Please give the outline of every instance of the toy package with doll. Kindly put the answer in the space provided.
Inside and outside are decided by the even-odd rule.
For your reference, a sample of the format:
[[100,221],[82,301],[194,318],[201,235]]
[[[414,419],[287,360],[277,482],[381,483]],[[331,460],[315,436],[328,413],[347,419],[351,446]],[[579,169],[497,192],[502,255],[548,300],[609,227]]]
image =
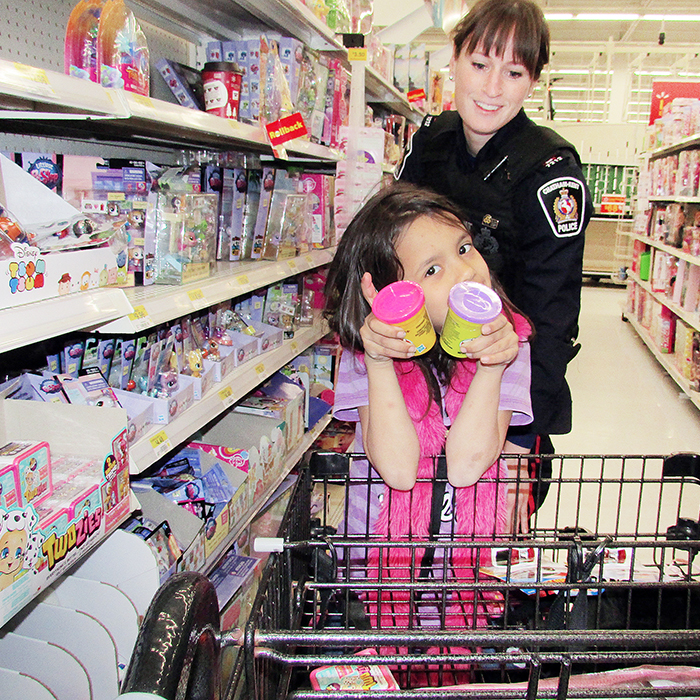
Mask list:
[[301,188],[299,174],[292,171],[278,170],[275,178],[274,189],[269,207],[269,214],[266,222],[262,252],[262,259],[281,259],[294,257],[301,252],[308,252],[310,245],[310,201],[307,193],[299,194]]
[[160,192],[149,195],[145,236],[145,255],[147,263],[151,255],[153,262],[153,280],[144,279],[144,283],[171,284],[181,284],[207,278],[210,273],[210,268],[215,259],[218,210],[218,196],[214,194],[175,194],[168,192]]

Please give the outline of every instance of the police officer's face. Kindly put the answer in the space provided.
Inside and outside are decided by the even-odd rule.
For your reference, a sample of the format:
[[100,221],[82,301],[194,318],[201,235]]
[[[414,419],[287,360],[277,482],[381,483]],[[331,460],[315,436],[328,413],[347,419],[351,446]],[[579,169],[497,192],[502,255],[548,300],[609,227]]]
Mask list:
[[450,64],[455,80],[455,105],[462,119],[469,150],[474,156],[496,132],[510,121],[520,110],[528,94],[536,84],[525,67],[514,60],[512,40],[511,36],[501,57],[497,56],[493,50],[487,56],[478,49],[469,55],[465,47],[457,58],[453,57]]
[[396,252],[404,269],[404,279],[418,283],[424,291],[427,312],[437,332],[441,332],[446,317],[449,292],[455,284],[465,281],[479,282],[490,287],[491,283],[489,269],[482,256],[473,246],[471,236],[457,220],[449,223],[442,219],[420,216],[401,235],[396,245]]

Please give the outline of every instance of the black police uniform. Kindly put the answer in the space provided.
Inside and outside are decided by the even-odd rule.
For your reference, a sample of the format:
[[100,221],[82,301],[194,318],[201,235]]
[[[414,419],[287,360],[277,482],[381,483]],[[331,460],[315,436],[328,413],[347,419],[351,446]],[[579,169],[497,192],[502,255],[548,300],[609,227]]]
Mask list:
[[475,230],[475,244],[499,279],[511,301],[531,319],[536,331],[532,344],[532,397],[534,422],[521,431],[541,435],[568,433],[571,428],[571,395],[565,379],[566,366],[579,349],[575,342],[578,331],[584,238],[584,232],[593,208],[575,148],[552,130],[535,124],[521,110],[510,122],[499,130],[474,157],[469,154],[460,116],[457,112],[445,112],[436,117],[428,116],[413,137],[396,177],[434,190],[449,197],[464,209]]

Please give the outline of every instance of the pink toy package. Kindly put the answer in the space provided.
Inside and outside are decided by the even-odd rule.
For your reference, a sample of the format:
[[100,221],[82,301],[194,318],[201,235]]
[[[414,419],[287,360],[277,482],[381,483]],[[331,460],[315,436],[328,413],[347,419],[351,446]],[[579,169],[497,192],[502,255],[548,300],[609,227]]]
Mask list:
[[201,450],[213,456],[219,460],[235,467],[247,473],[249,468],[248,455],[247,450],[241,449],[234,449],[221,445],[217,445],[199,442],[190,442],[187,447]]
[[[399,689],[399,686],[388,667],[384,665],[361,664],[337,665],[320,667],[311,672],[310,677],[312,688],[316,690],[372,690]],[[376,655],[376,651],[372,649],[361,650],[357,655]]]
[[[51,495],[52,489],[51,467],[49,446],[47,442],[29,441],[11,441],[0,447],[0,480],[2,480],[4,502],[9,505],[7,498],[14,500],[14,505],[19,507],[26,506],[30,504],[37,505]],[[13,480],[15,486],[14,497],[4,493],[6,484],[10,485]],[[7,475],[12,473],[12,479]]]

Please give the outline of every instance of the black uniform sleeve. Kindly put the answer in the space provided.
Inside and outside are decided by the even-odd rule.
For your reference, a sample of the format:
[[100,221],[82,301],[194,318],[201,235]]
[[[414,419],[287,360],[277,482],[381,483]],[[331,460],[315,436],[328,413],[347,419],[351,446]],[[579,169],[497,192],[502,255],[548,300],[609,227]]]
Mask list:
[[518,245],[523,266],[521,284],[514,302],[530,317],[536,332],[532,345],[532,398],[534,415],[533,432],[561,434],[571,430],[571,397],[565,378],[566,367],[578,350],[575,340],[578,333],[585,228],[593,210],[592,205],[582,172],[571,154],[565,151],[548,160],[520,184],[514,195],[514,209],[519,230]]

